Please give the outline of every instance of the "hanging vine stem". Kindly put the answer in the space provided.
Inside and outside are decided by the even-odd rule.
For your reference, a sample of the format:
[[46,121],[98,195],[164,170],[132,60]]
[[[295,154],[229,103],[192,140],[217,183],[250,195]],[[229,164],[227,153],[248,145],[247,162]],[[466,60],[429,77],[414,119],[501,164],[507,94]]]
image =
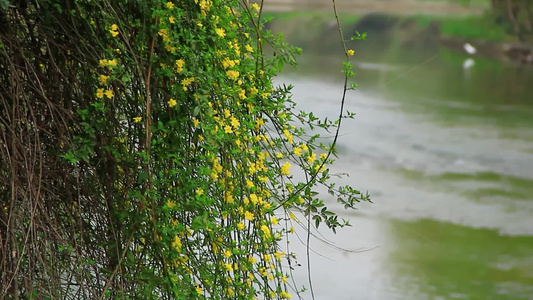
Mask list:
[[[345,73],[343,86],[343,90],[340,107],[336,125],[337,125],[332,143],[327,155],[322,164],[307,182],[309,184],[314,181],[320,172],[320,168],[322,168],[333,152],[337,142],[343,117],[344,108],[348,87],[348,78],[351,77],[346,71]],[[307,271],[308,275],[308,281],[312,299],[315,299],[312,281],[311,268],[310,248],[311,228],[311,214],[310,210],[312,197],[308,197],[308,210],[306,214],[307,221],[306,244]],[[350,60],[350,56],[347,49],[344,36],[341,25],[340,19],[338,14],[335,0],[332,0],[334,14],[341,42],[346,59],[345,60],[348,65]],[[303,188],[301,190],[297,190],[294,194],[298,194]]]

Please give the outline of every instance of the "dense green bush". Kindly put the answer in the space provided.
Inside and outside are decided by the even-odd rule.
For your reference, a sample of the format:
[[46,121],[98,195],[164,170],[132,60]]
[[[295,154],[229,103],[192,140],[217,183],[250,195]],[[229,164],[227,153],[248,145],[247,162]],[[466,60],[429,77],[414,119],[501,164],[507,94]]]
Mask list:
[[[120,298],[127,299],[275,299],[289,298],[299,291],[289,279],[295,256],[279,243],[295,231],[292,226],[324,223],[332,229],[346,224],[327,209],[316,188],[322,185],[348,208],[368,197],[349,187],[337,187],[331,182],[327,167],[332,161],[333,146],[320,144],[318,135],[306,135],[305,126],[335,129],[341,122],[324,122],[305,112],[295,114],[289,87],[274,87],[271,80],[285,62],[292,62],[297,49],[289,48],[278,38],[263,30],[260,5],[234,0],[132,1],[52,0],[4,1],[0,13],[0,154],[1,253],[0,270],[0,298],[75,299]],[[276,55],[269,58],[263,50],[268,45]],[[308,221],[299,221],[295,215],[304,216]]]

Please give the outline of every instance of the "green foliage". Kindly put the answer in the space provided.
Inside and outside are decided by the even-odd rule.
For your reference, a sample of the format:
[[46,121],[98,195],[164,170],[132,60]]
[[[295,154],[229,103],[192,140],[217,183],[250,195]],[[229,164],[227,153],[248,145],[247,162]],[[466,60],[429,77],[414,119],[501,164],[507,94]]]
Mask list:
[[[32,179],[7,188],[2,199],[7,211],[1,218],[33,221],[4,229],[15,237],[10,249],[19,253],[27,246],[46,250],[21,256],[22,268],[7,269],[2,295],[18,293],[36,298],[52,297],[159,299],[284,299],[300,291],[288,281],[295,256],[289,249],[281,249],[280,241],[294,233],[294,223],[307,227],[296,215],[312,220],[317,228],[322,223],[334,230],[347,224],[330,211],[318,190],[322,186],[348,209],[369,197],[348,186],[336,187],[326,166],[333,163],[334,145],[319,144],[319,133],[309,137],[305,130],[316,126],[328,131],[336,130],[341,121],[320,120],[311,113],[295,113],[289,86],[273,87],[272,79],[285,63],[293,63],[298,50],[287,46],[280,37],[263,30],[264,22],[258,5],[234,0],[148,1],[28,1],[27,7],[18,7],[7,14],[9,28],[2,36],[2,67],[7,68],[8,62],[21,61],[34,67],[22,69],[25,75],[7,71],[1,81],[5,87],[15,79],[23,82],[21,91],[3,90],[4,114],[14,109],[22,112],[1,120],[31,120],[4,124],[13,127],[9,138],[23,140],[21,148],[41,147],[41,155],[27,157],[49,176],[38,177],[37,184],[45,187],[39,195],[21,193],[22,188],[34,188]],[[17,174],[2,170],[2,182],[7,184],[13,177],[24,178],[15,160],[10,166]],[[42,232],[44,238],[25,245],[23,232]],[[27,133],[38,138],[28,140],[16,130],[25,123]],[[276,55],[268,58],[263,51],[268,44]],[[40,211],[30,209],[37,198],[43,205]],[[347,61],[344,70],[347,76],[354,76]],[[2,158],[10,157],[10,152],[2,152]],[[18,24],[18,16],[28,19]],[[38,287],[49,282],[47,290]],[[33,88],[37,80],[42,87]]]

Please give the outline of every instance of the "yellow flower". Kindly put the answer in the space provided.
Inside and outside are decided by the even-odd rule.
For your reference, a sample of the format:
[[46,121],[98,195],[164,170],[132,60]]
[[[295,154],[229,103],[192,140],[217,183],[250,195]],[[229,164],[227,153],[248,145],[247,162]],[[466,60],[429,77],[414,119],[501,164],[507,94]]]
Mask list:
[[280,159],[283,158],[283,154],[282,153],[278,153],[277,152],[276,157]]
[[215,28],[215,31],[217,35],[221,37],[225,37],[226,33],[225,35],[225,30],[221,28]]
[[134,122],[134,123],[138,123],[141,122],[142,118],[143,117],[135,117],[133,118]]
[[97,88],[96,96],[99,98],[103,98],[104,96],[104,90],[103,88],[99,88],[98,90]]
[[246,99],[246,94],[244,89],[241,89],[239,93],[239,98],[243,100]]
[[258,11],[259,11],[260,8],[258,4],[256,3],[254,3],[250,5],[251,9]]
[[168,200],[167,203],[167,207],[171,209],[175,207],[176,205],[175,203],[170,200]]
[[249,45],[247,44],[245,47],[248,52],[253,52],[253,48]]
[[181,241],[178,236],[175,236],[173,243],[172,241],[172,246],[175,250],[179,252],[181,248],[182,244]]
[[247,188],[251,188],[254,187],[254,183],[251,181],[247,179],[246,182],[246,184]]
[[262,225],[260,229],[261,229],[266,237],[270,237],[271,235],[269,227],[265,225]]
[[232,126],[226,125],[224,128],[225,133],[233,133],[233,131],[231,127]]
[[234,199],[232,195],[230,193],[226,192],[224,195],[224,200],[228,203],[234,203]]
[[109,79],[109,76],[104,75],[100,75],[98,78],[100,84],[103,85],[107,84],[107,80]]
[[321,160],[325,160],[327,157],[328,156],[327,153],[321,153],[323,154],[319,154],[321,155],[319,156]]
[[295,147],[293,151],[294,154],[298,156],[301,156],[302,154],[302,149],[299,147]]
[[111,35],[114,37],[115,37],[120,33],[118,31],[110,30]]
[[201,196],[202,195],[204,191],[201,189],[197,189],[195,192],[197,196]]
[[227,249],[224,253],[224,255],[227,259],[228,258],[231,256],[231,252],[228,250]]
[[240,126],[240,122],[234,117],[232,115],[231,120],[231,125],[236,129]]
[[281,174],[284,175],[288,175],[290,174],[290,170],[291,164],[289,162],[285,162],[285,163],[286,164],[282,165],[281,170]]
[[198,294],[202,294],[203,293],[203,289],[201,287],[197,286],[196,287],[196,291]]
[[186,78],[182,80],[182,85],[185,87],[189,85],[196,80],[195,79],[194,77],[193,77],[189,77],[191,78]]
[[271,219],[270,220],[272,225],[277,225],[278,223],[278,221],[276,217],[271,217]]
[[353,56],[355,52],[354,51],[353,49],[351,49],[347,50],[348,57],[349,56]]
[[317,154],[313,153],[308,157],[307,161],[308,159],[308,163],[312,164],[315,160],[316,159],[316,155]]
[[111,25],[111,30],[115,30],[114,31],[118,30],[118,25],[114,24]]
[[203,24],[199,22],[198,24],[197,22],[197,26],[202,27],[203,25]]
[[176,60],[176,64],[177,72],[179,73],[183,71],[184,64],[185,64],[184,60],[180,59],[178,60]]
[[108,66],[117,66],[117,62],[114,58],[113,60],[108,60],[107,63]]
[[114,95],[114,94],[112,90],[107,90],[106,92],[105,90],[105,94],[108,98],[112,98]]
[[234,80],[237,80],[240,74],[238,71],[232,70],[228,70],[226,73],[226,75],[230,78]]
[[227,272],[228,270],[228,272],[233,270],[233,267],[231,263],[225,263],[224,265],[226,269]]
[[170,18],[169,16],[169,22],[172,24],[176,23],[175,22],[175,18],[171,16]]
[[194,127],[198,127],[198,126],[200,122],[198,119],[194,119],[193,122]]
[[245,227],[244,223],[240,222],[237,224],[238,231],[239,230],[243,230]]
[[244,215],[245,219],[250,220],[250,221],[253,220],[254,216],[254,214],[248,211],[246,211]]
[[169,107],[175,107],[173,106],[177,105],[177,101],[175,99],[171,98],[167,103],[168,103]]
[[99,60],[99,63],[101,67],[103,67],[107,66],[108,62],[107,59],[103,59]]
[[166,5],[167,8],[172,9],[174,8],[174,4],[171,2],[167,2]]

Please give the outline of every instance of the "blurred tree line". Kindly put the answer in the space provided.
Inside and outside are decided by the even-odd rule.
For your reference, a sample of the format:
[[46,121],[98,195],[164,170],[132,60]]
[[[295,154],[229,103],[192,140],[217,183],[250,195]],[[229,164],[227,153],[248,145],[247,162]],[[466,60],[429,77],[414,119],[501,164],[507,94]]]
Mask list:
[[523,42],[533,42],[533,0],[492,0],[492,8],[497,17],[498,23],[509,27],[509,30]]

